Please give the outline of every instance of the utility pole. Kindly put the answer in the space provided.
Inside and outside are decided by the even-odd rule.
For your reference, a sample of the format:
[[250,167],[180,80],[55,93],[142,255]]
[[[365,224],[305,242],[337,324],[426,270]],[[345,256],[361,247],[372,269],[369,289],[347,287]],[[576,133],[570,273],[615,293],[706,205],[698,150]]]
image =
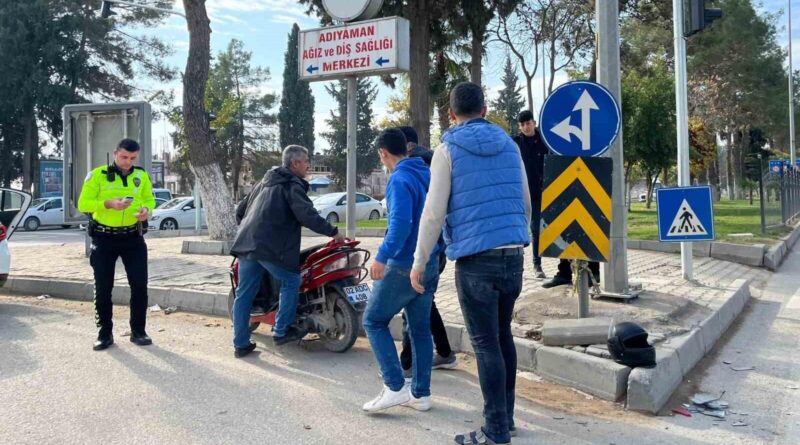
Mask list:
[[[675,61],[676,97],[677,156],[678,162],[678,187],[685,187],[690,186],[688,113],[686,43],[684,35],[684,13],[682,0],[673,0]],[[693,280],[693,269],[692,242],[681,242],[681,262],[683,279],[688,280]]]
[[[622,129],[607,154],[613,159],[612,216],[609,263],[604,264],[603,277],[604,295],[624,297],[630,293],[628,280],[627,259],[627,213],[624,201],[624,190],[625,192],[622,133]],[[596,13],[598,25],[598,48],[597,81],[609,90],[621,106],[621,92],[619,38],[619,13],[617,1],[596,1]]]

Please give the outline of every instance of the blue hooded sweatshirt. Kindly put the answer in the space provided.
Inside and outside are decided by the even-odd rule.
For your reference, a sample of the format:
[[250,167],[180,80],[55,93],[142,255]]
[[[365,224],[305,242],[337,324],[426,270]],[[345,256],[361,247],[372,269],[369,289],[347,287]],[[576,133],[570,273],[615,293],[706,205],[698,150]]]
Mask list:
[[[390,209],[387,232],[376,256],[377,261],[384,264],[390,261],[395,265],[403,267],[410,267],[413,263],[413,257],[416,246],[421,216],[424,206],[430,181],[430,170],[426,163],[420,158],[405,158],[398,163],[388,182],[386,196],[386,205]],[[438,248],[431,254],[438,255]]]

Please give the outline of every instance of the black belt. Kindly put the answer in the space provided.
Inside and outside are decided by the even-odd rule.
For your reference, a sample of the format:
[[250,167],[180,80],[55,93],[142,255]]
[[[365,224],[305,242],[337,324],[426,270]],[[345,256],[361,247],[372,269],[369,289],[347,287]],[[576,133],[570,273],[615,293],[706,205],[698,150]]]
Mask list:
[[138,234],[140,233],[139,224],[137,224],[130,226],[120,227],[116,227],[108,226],[97,223],[95,223],[94,232],[109,235],[127,235]]
[[493,249],[476,254],[471,256],[499,256],[503,257],[510,256],[516,256],[523,255],[524,251],[523,247],[510,247],[512,248],[507,248]]

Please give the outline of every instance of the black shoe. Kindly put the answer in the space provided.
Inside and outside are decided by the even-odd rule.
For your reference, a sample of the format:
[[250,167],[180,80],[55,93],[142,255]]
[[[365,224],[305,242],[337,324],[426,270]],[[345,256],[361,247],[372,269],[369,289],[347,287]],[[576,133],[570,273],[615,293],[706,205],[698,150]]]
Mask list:
[[286,335],[282,336],[273,336],[273,341],[276,346],[281,346],[285,344],[301,340],[306,335],[308,334],[308,329],[298,329],[294,327],[290,327],[287,331]]
[[543,288],[547,289],[559,286],[566,285],[571,285],[573,280],[562,277],[557,274],[552,280],[548,282],[543,284]]
[[93,350],[98,351],[104,350],[114,344],[113,335],[109,334],[110,335],[99,335],[93,346]]
[[256,349],[256,343],[254,342],[250,342],[250,343],[247,347],[241,348],[235,348],[235,350],[234,354],[235,358],[242,358],[248,355]]
[[132,333],[130,337],[130,341],[135,344],[141,346],[151,345],[152,341],[150,337],[144,332],[138,333]]

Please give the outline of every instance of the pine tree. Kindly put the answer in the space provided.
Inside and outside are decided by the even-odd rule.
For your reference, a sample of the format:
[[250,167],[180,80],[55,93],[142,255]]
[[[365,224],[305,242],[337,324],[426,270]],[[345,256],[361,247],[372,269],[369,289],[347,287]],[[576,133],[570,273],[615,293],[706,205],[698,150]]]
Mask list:
[[499,97],[491,103],[494,111],[505,119],[512,133],[516,133],[518,127],[516,123],[518,114],[522,111],[525,103],[520,93],[522,88],[517,86],[518,77],[515,69],[511,62],[510,58],[507,58],[502,79],[504,87],[499,92]]
[[[368,78],[359,78],[357,86],[357,183],[361,186],[361,180],[369,175],[380,163],[374,144],[378,132],[372,127],[372,105],[377,94],[377,88]],[[335,184],[342,188],[346,188],[347,140],[347,94],[346,81],[342,80],[326,86],[328,93],[336,100],[337,108],[331,111],[331,115],[327,122],[331,130],[322,135],[331,144],[328,153],[330,166]]]
[[285,67],[283,77],[283,90],[278,117],[279,125],[279,141],[282,148],[292,144],[305,146],[313,155],[315,138],[314,131],[314,111],[315,101],[308,83],[299,79],[298,72],[298,49],[299,29],[298,25],[294,24],[291,31],[285,56]]

